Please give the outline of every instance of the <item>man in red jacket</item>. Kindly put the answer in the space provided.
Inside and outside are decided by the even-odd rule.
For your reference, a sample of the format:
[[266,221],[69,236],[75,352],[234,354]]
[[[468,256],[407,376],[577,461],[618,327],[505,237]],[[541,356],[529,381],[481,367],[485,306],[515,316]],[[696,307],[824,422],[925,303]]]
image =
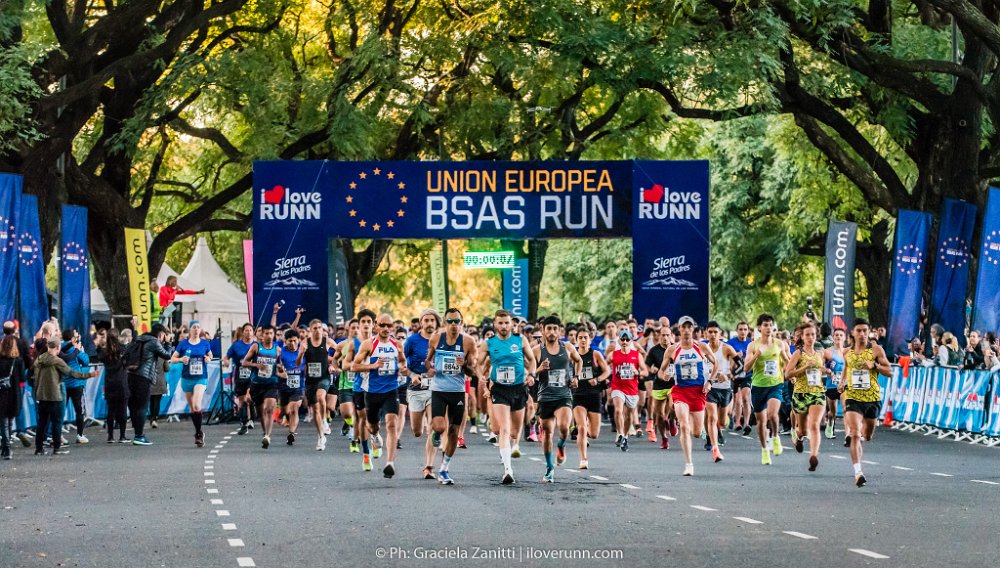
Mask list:
[[177,294],[203,294],[206,290],[195,291],[182,289],[178,284],[177,277],[172,275],[168,277],[166,283],[159,290],[159,304],[161,311],[160,322],[166,324],[170,319],[172,314],[175,310],[174,302]]

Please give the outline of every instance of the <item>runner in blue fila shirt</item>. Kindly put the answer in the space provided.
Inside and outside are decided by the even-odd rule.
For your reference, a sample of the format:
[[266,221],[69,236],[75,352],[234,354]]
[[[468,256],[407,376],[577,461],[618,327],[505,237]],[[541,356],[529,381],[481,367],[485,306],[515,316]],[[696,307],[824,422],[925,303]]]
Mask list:
[[299,421],[299,409],[303,400],[306,386],[303,374],[305,362],[299,363],[299,341],[298,332],[292,328],[285,332],[285,339],[284,346],[281,350],[278,374],[280,380],[279,401],[281,410],[287,417],[288,426],[287,445],[294,445]]
[[273,411],[279,395],[279,378],[276,372],[281,350],[275,343],[275,328],[270,325],[264,325],[262,331],[261,340],[252,346],[240,364],[256,369],[250,388],[250,397],[257,409],[260,418],[262,430],[262,448],[267,449],[270,444],[270,437],[273,426]]
[[380,413],[384,410],[386,425],[386,446],[387,462],[383,470],[384,477],[389,478],[395,476],[394,461],[397,449],[396,445],[398,433],[396,421],[399,410],[397,389],[399,376],[407,377],[409,373],[402,347],[398,345],[392,335],[395,325],[390,314],[381,314],[377,321],[377,335],[361,344],[351,366],[354,372],[368,372],[362,384],[365,395],[365,409],[367,413],[368,430],[373,438],[379,436],[379,425]]
[[209,342],[199,338],[202,330],[199,321],[190,321],[189,326],[189,337],[181,341],[173,352],[170,363],[183,363],[182,374],[182,386],[195,428],[195,443],[199,448],[204,446],[204,434],[202,430],[202,398],[207,387],[208,376],[207,369],[207,364],[211,359],[211,347]]
[[515,483],[511,462],[511,440],[523,422],[527,396],[527,387],[531,387],[535,381],[536,362],[527,339],[519,335],[512,335],[513,327],[511,313],[505,310],[497,310],[494,322],[496,334],[484,343],[479,357],[481,377],[489,377],[489,390],[493,404],[489,427],[498,435],[499,449],[504,468],[502,484],[510,485]]
[[447,430],[443,446],[443,459],[438,474],[439,482],[444,485],[452,485],[453,481],[450,476],[449,467],[462,433],[462,423],[466,413],[466,385],[465,376],[474,374],[476,345],[473,338],[462,333],[462,313],[456,308],[452,307],[447,310],[445,316],[445,327],[443,331],[439,331],[430,339],[425,363],[428,377],[432,378],[430,384],[431,394],[432,428],[436,434],[441,435]]

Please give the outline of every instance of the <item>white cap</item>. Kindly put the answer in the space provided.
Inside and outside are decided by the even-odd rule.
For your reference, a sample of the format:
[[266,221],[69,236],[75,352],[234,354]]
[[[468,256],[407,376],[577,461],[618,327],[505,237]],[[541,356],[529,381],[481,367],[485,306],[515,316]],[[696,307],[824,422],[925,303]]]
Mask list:
[[682,326],[686,324],[689,324],[693,326],[697,326],[695,320],[689,316],[682,316],[677,323],[678,326]]

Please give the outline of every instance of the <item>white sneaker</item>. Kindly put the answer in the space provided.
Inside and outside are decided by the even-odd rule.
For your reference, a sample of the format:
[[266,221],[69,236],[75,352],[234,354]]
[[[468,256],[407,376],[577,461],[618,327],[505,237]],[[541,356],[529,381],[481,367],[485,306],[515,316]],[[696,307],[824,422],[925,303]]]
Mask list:
[[382,448],[384,446],[384,442],[382,437],[380,433],[375,435],[374,442],[374,446],[378,448]]
[[578,466],[578,469],[583,470],[584,470],[588,469],[589,465],[587,460],[581,460]]
[[323,432],[324,436],[330,435],[332,432],[330,427],[328,423],[324,422],[323,425]]
[[685,465],[683,473],[683,476],[693,476],[694,469],[692,463],[691,465],[690,463]]
[[472,425],[469,430],[470,434],[476,434],[478,433],[478,429],[477,426],[473,425]]
[[317,439],[316,450],[319,451],[323,451],[325,450],[326,442],[326,436],[321,436]]
[[354,426],[350,427],[346,436],[349,440],[353,440],[354,438]]
[[89,443],[89,439],[84,435],[80,434],[81,435],[77,435],[76,442],[78,444],[85,444]]

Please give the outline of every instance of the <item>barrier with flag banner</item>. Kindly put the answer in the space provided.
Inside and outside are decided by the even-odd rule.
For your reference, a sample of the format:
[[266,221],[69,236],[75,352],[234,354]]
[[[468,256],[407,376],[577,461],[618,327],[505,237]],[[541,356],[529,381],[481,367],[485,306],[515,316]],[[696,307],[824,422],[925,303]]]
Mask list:
[[[190,413],[190,409],[187,404],[181,385],[181,372],[183,363],[172,364],[166,375],[167,385],[167,394],[163,395],[160,411],[161,416]],[[86,381],[84,399],[88,417],[105,421],[107,414],[107,406],[103,396],[104,384],[103,365],[92,366],[101,373],[98,377]],[[208,384],[203,398],[205,409],[212,408],[216,402],[216,396],[222,396],[222,392],[219,388],[220,380],[220,361],[211,361],[207,366]],[[22,412],[18,422],[18,428],[34,427],[36,423],[36,415],[33,395],[30,386],[26,386],[22,401]],[[66,404],[65,420],[72,421],[75,417],[72,404]]]
[[884,418],[891,400],[896,429],[909,430],[925,429],[930,433],[938,433],[940,438],[954,436],[959,440],[972,438],[978,435],[973,441],[979,441],[987,436],[992,437],[1000,436],[1000,401],[997,396],[999,374],[986,371],[972,371],[935,367],[912,367],[906,368],[894,366],[882,412]]

